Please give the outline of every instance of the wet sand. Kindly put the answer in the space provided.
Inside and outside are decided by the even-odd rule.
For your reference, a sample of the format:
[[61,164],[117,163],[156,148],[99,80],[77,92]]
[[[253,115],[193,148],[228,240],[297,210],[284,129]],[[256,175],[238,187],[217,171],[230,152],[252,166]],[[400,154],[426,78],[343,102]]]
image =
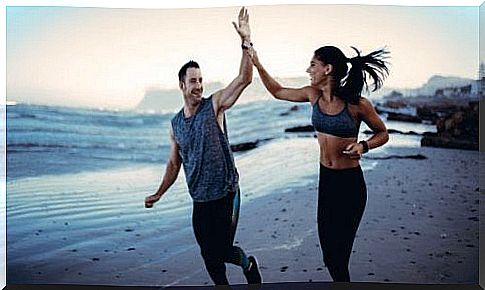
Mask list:
[[[167,200],[173,199],[168,208],[157,204],[154,211],[141,208],[144,195],[157,186],[160,167],[118,173],[91,175],[85,179],[78,175],[78,182],[95,189],[75,192],[66,184],[57,184],[59,199],[53,195],[43,199],[50,201],[42,208],[36,209],[41,215],[35,216],[31,226],[25,225],[25,229],[8,236],[8,283],[54,283],[116,285],[210,285],[211,281],[205,270],[190,224],[191,205],[187,197],[179,199],[184,187]],[[420,154],[428,158],[424,160],[396,159],[378,160],[364,159],[362,163],[370,169],[365,170],[368,192],[367,206],[355,242],[350,264],[352,281],[422,283],[478,283],[479,231],[479,200],[484,200],[484,195],[479,193],[479,152],[431,148],[389,148],[385,154],[402,156]],[[248,254],[257,256],[265,282],[330,281],[330,277],[322,261],[316,226],[317,163],[308,166],[310,181],[258,195],[245,188],[249,185],[242,183],[242,204],[236,241]],[[18,226],[25,220],[32,219],[32,209],[9,203],[7,210],[15,213],[7,222]],[[246,283],[240,269],[232,265],[227,265],[230,282],[235,284]],[[40,193],[34,199],[52,190],[52,185],[37,189]],[[244,173],[245,159],[240,157],[242,179],[252,176]],[[101,192],[113,192],[113,199],[106,199]],[[272,177],[268,174],[259,176],[261,182]],[[58,200],[67,192],[70,200]],[[28,195],[30,188],[23,188],[23,194]]]

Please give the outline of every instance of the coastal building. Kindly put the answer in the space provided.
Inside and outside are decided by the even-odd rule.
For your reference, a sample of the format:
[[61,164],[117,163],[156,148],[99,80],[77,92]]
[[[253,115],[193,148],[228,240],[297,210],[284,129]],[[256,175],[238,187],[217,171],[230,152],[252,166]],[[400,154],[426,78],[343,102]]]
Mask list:
[[473,80],[470,84],[463,86],[456,86],[450,87],[440,88],[435,91],[435,96],[448,98],[461,97],[459,98],[468,97],[473,99],[480,98],[483,94],[485,86],[485,77],[480,78],[482,79],[477,80]]

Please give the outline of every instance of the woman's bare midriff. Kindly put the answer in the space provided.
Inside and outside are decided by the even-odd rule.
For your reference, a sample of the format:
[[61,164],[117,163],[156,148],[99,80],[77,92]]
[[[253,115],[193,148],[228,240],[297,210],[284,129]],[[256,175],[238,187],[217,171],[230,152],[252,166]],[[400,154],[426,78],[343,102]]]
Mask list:
[[317,138],[319,143],[320,151],[320,163],[324,166],[328,168],[335,169],[344,169],[353,168],[359,166],[359,159],[352,159],[347,155],[341,152],[345,150],[347,146],[357,141],[357,138],[353,137],[348,138],[344,138],[322,133],[317,132]]

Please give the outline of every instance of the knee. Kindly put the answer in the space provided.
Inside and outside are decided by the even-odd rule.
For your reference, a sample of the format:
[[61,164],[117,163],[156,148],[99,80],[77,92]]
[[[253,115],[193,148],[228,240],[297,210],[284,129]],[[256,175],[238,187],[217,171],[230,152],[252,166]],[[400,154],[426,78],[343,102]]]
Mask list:
[[223,255],[220,251],[218,251],[215,249],[203,249],[205,250],[201,250],[201,254],[205,261],[206,260],[215,260],[222,259]]

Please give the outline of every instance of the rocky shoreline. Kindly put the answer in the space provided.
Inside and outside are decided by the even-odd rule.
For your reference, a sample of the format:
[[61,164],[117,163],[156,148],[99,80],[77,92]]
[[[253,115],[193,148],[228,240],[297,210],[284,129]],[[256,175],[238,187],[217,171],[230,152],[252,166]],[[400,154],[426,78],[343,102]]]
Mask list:
[[376,112],[387,114],[387,120],[393,120],[416,123],[423,123],[427,122],[436,125],[437,129],[437,133],[428,132],[424,133],[421,142],[421,146],[461,149],[468,150],[478,150],[479,146],[478,132],[479,110],[479,101],[469,98],[452,99],[446,98],[403,98],[387,100],[382,104],[376,106]]

